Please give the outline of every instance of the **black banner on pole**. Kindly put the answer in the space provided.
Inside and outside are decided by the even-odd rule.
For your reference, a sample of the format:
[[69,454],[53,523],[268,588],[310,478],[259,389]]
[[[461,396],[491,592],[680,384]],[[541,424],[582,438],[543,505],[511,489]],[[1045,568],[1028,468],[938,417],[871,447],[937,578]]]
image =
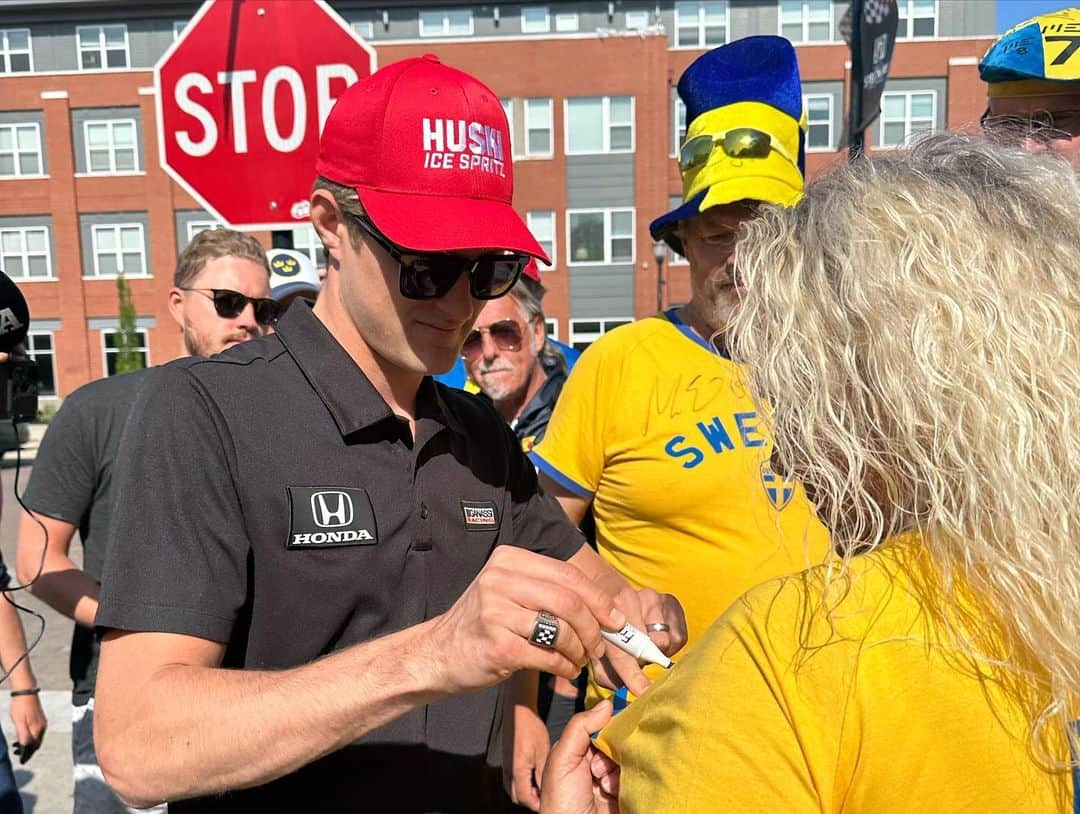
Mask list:
[[879,116],[881,95],[888,75],[895,45],[898,22],[897,0],[854,0],[839,25],[840,32],[851,48],[852,58],[852,94],[847,126],[852,145],[857,140],[861,148],[862,132]]

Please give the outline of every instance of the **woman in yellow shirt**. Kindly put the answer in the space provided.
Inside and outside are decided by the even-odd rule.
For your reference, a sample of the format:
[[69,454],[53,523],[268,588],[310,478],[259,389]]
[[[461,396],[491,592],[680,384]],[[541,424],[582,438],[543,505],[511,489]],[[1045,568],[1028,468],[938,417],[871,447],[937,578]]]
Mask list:
[[908,150],[835,169],[812,185],[795,209],[773,209],[748,225],[736,254],[748,291],[730,332],[735,357],[746,363],[755,399],[771,407],[776,470],[804,483],[833,539],[837,556],[820,567],[758,586],[735,603],[673,670],[605,726],[596,743],[622,770],[589,746],[587,733],[608,721],[607,703],[575,719],[546,765],[542,810],[549,814],[754,811],[1072,812],[1080,711],[1080,281],[1080,182],[1066,164],[956,135],[938,135]]

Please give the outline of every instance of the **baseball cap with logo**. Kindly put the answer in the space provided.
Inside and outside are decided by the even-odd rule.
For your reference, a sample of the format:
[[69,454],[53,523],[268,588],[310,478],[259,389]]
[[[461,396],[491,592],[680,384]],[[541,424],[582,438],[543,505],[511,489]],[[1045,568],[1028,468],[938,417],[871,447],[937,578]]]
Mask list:
[[392,63],[347,89],[332,108],[322,134],[316,172],[326,179],[355,189],[369,218],[390,241],[404,248],[424,252],[472,250],[511,251],[549,260],[512,206],[513,184],[510,135],[507,120],[497,95],[477,79],[428,55]]
[[266,252],[271,274],[270,282],[271,298],[279,302],[295,294],[309,294],[313,298],[317,297],[321,289],[321,282],[314,265],[308,256],[298,251],[285,249],[272,249]]

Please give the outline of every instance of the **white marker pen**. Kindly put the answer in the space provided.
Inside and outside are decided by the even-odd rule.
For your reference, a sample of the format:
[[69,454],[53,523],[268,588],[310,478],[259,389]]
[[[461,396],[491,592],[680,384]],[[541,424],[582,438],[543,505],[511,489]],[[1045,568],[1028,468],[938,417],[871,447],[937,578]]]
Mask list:
[[621,630],[614,632],[601,629],[601,633],[604,639],[610,642],[623,651],[641,660],[660,665],[665,668],[670,668],[673,663],[656,645],[646,633],[627,623]]

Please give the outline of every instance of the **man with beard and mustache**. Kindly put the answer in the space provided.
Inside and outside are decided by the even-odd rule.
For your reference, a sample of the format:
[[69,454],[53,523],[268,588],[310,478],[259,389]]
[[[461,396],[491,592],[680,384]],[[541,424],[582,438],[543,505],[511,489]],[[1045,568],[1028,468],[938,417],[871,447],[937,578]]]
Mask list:
[[[23,514],[19,535],[16,568],[20,584],[30,583],[41,570],[30,591],[53,608],[76,622],[71,643],[70,672],[73,683],[74,812],[130,812],[106,784],[99,767],[92,734],[98,643],[94,633],[102,567],[110,528],[110,488],[121,434],[139,389],[147,379],[148,369],[93,381],[68,396],[43,437],[24,497],[29,512]],[[253,237],[227,228],[200,232],[179,256],[169,303],[170,311],[182,329],[185,349],[191,356],[209,356],[265,333],[278,313],[276,303],[269,299],[269,269],[264,251]],[[67,552],[78,528],[84,552],[82,569],[74,563]]]

